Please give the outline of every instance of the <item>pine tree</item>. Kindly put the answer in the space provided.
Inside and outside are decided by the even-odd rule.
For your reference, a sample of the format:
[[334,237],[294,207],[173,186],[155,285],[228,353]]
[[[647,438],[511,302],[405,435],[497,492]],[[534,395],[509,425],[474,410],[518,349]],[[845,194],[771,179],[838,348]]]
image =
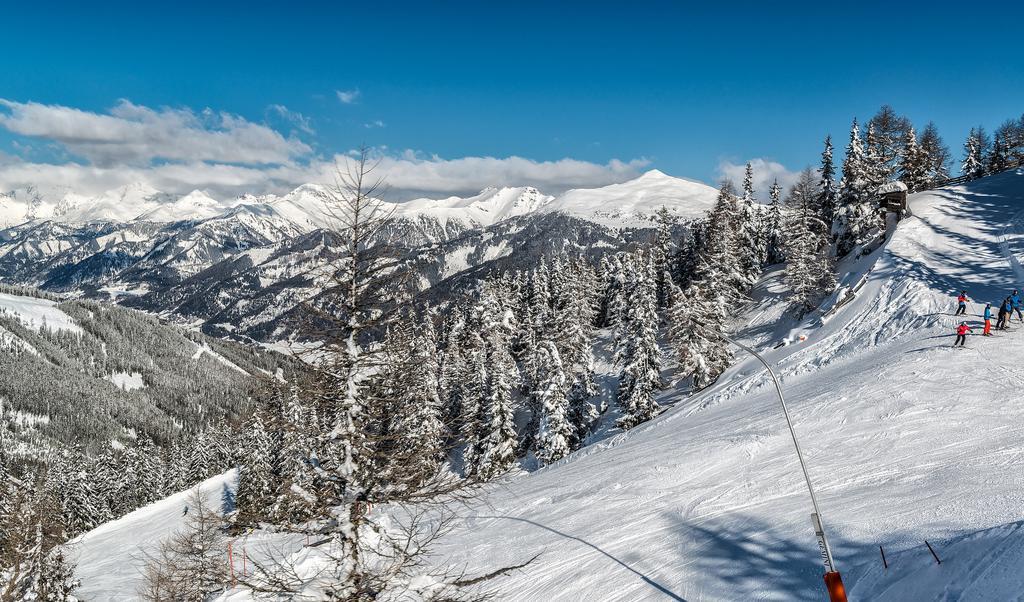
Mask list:
[[997,133],[994,137],[986,168],[986,173],[991,174],[999,173],[1009,168],[1009,161],[1006,153],[1002,135]]
[[695,282],[684,292],[676,289],[677,302],[670,310],[670,324],[669,337],[682,374],[692,378],[695,388],[700,388],[712,383],[728,366],[731,356],[724,338],[725,318],[708,299],[700,282]]
[[790,300],[800,308],[801,314],[813,308],[819,299],[833,290],[836,283],[832,262],[829,256],[825,227],[814,204],[819,192],[815,184],[813,171],[806,169],[791,191],[787,203],[789,210],[789,218],[786,230],[786,254],[788,261],[786,268],[785,280],[791,291]]
[[845,256],[858,245],[866,242],[877,222],[877,211],[873,203],[874,190],[870,172],[870,167],[865,156],[856,119],[853,120],[843,165],[843,176],[839,186],[836,216],[831,225],[831,235],[835,242],[836,249],[835,255],[839,257]]
[[399,365],[405,376],[397,396],[397,405],[400,409],[400,418],[397,430],[401,440],[401,454],[404,459],[403,470],[421,473],[424,479],[430,478],[447,459],[447,448],[448,428],[444,420],[438,381],[440,370],[436,346],[436,335],[429,316],[423,316],[415,324],[405,357]]
[[658,406],[653,397],[655,390],[660,388],[660,354],[656,339],[657,319],[654,282],[650,258],[640,251],[627,264],[625,279],[626,306],[620,322],[616,327],[616,363],[620,366],[619,385],[616,397],[622,413],[616,424],[621,428],[628,429],[653,417],[657,412]]
[[835,182],[835,170],[833,158],[833,147],[830,134],[825,140],[821,159],[821,166],[818,173],[820,177],[818,186],[819,194],[817,202],[822,222],[830,226],[835,221],[838,208],[838,195]]
[[864,171],[867,184],[866,191],[873,196],[880,186],[890,181],[895,174],[895,167],[891,168],[886,160],[881,141],[875,131],[873,124],[869,123],[868,129],[865,135],[864,148]]
[[541,345],[543,363],[536,394],[540,400],[540,418],[538,422],[537,445],[537,458],[545,465],[561,459],[571,451],[570,443],[573,438],[573,430],[568,418],[569,404],[565,394],[566,380],[558,349],[552,341],[544,341]]
[[572,428],[571,447],[576,448],[588,432],[599,414],[590,400],[597,392],[594,381],[593,326],[596,316],[596,293],[598,286],[595,272],[585,260],[579,259],[569,264],[569,276],[566,280],[565,289],[559,293],[553,315],[556,337],[555,342],[565,374],[568,400],[570,405],[569,418]]
[[761,214],[757,207],[753,185],[753,170],[749,161],[746,166],[743,188],[743,194],[738,203],[738,208],[736,234],[736,245],[744,278],[745,286],[750,286],[760,277],[766,252],[765,243],[761,236]]
[[899,165],[899,178],[908,188],[910,192],[915,192],[926,188],[929,181],[929,160],[924,151],[918,144],[916,134],[912,127],[907,130],[901,150]]
[[769,190],[769,196],[770,202],[768,212],[763,221],[762,236],[765,242],[765,264],[772,265],[783,262],[785,258],[782,247],[782,229],[783,223],[782,214],[781,187],[776,178]]
[[898,168],[898,163],[907,132],[911,127],[910,121],[905,117],[898,115],[890,105],[883,105],[869,123],[868,159],[873,169],[877,171],[878,185],[894,179]]
[[485,342],[484,366],[487,378],[485,393],[481,402],[483,422],[483,432],[479,444],[478,466],[475,472],[485,478],[491,478],[508,470],[515,463],[517,438],[512,403],[512,392],[518,381],[517,367],[510,351],[510,337],[513,326],[511,311],[503,310],[494,294],[486,288],[481,300]]
[[674,254],[674,243],[672,231],[676,221],[666,207],[662,206],[655,214],[655,220],[657,227],[654,248],[654,262],[656,278],[658,308],[664,308],[668,306],[672,281],[671,269],[669,263]]
[[961,166],[961,173],[972,178],[976,178],[984,175],[987,165],[988,143],[988,139],[983,128],[980,126],[971,130],[964,146],[965,152],[965,156]]
[[738,224],[735,195],[731,184],[726,180],[721,186],[718,198],[708,217],[708,230],[711,234],[703,239],[698,255],[694,272],[694,278],[703,282],[708,288],[709,296],[723,312],[744,298],[746,292],[754,282],[737,259],[739,255]]
[[276,493],[276,475],[274,474],[275,452],[273,441],[267,427],[262,408],[257,405],[246,429],[244,451],[240,473],[236,501],[240,519],[243,523],[251,524],[267,517],[267,509],[271,507]]
[[927,160],[927,187],[930,188],[935,186],[949,178],[950,152],[939,134],[936,126],[933,122],[928,122],[920,137],[920,146]]

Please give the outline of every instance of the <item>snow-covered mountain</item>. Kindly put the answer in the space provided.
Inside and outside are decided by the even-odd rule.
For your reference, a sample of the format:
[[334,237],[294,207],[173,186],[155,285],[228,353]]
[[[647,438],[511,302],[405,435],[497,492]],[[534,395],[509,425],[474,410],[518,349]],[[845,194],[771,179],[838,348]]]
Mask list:
[[[322,285],[315,275],[337,255],[325,187],[308,183],[284,195],[247,195],[220,201],[198,190],[181,197],[164,194],[144,185],[129,185],[90,199],[66,190],[22,190],[0,197],[0,218],[17,224],[0,231],[0,282],[107,299],[203,326],[210,334],[243,336],[266,340],[289,334],[280,322]],[[395,219],[377,235],[405,255],[404,269],[412,270],[418,293],[465,274],[535,261],[538,256],[558,251],[596,255],[621,248],[652,227],[652,215],[664,205],[682,224],[702,216],[713,203],[718,191],[703,184],[651,171],[631,181],[592,189],[574,189],[555,197],[530,187],[489,188],[474,196],[416,200],[389,204]]]
[[[956,291],[967,289],[973,301],[967,320],[978,327],[983,302],[999,302],[1012,289],[1024,289],[1024,169],[910,197],[911,213],[876,252],[841,263],[840,293],[803,320],[785,311],[787,290],[779,270],[769,272],[754,290],[752,303],[734,318],[734,337],[759,350],[779,374],[815,487],[834,554],[852,600],[1016,600],[1024,583],[1017,568],[1024,555],[1024,477],[1018,467],[1024,458],[1024,405],[1017,402],[1024,382],[1018,360],[1024,353],[1024,331],[1018,322],[992,337],[972,336],[966,349],[951,349]],[[652,421],[624,433],[611,427],[571,456],[533,473],[520,473],[489,489],[478,505],[461,509],[460,525],[444,540],[434,557],[473,573],[538,557],[532,564],[490,582],[502,600],[819,600],[825,597],[818,546],[810,521],[810,500],[771,381],[758,361],[741,355],[716,384],[694,395],[685,387],[670,386],[657,399],[668,410]],[[181,524],[185,495],[179,494],[86,534],[79,543],[77,575],[84,580],[82,593],[104,600],[135,590],[143,549]],[[306,542],[259,530],[234,544],[255,553],[277,547],[300,563],[314,556]],[[214,501],[235,481],[231,473],[203,483],[201,491]],[[244,592],[233,592],[224,599],[249,600]],[[936,564],[924,541],[928,541],[943,562]],[[889,567],[883,567],[878,546],[883,546]]]
[[[716,192],[702,183],[670,176],[653,169],[634,180],[592,189],[573,189],[555,197],[531,187],[492,187],[470,197],[424,198],[389,204],[399,216],[412,220],[424,218],[434,220],[444,227],[452,220],[465,227],[484,227],[512,217],[554,211],[558,211],[618,226],[635,224],[664,205],[683,218],[691,218],[708,210]],[[230,199],[215,199],[204,191],[196,190],[182,196],[163,193],[144,183],[133,183],[90,197],[63,187],[21,189],[0,194],[0,223],[8,227],[32,220],[50,220],[67,223],[151,221],[156,222],[197,221],[223,215],[239,205],[265,204],[273,206],[279,215],[308,230],[328,226],[323,203],[326,187],[318,184],[305,184],[284,195],[245,195]]]

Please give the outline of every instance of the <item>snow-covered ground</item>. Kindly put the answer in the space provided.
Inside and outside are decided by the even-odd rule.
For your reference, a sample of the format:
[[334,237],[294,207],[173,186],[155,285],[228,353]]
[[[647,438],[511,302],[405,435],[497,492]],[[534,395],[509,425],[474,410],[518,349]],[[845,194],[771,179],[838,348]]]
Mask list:
[[[792,330],[808,335],[807,342],[771,349],[784,335],[772,321],[743,331],[778,367],[815,484],[838,566],[854,600],[1007,599],[1017,596],[1024,579],[1012,570],[1024,555],[1019,523],[1024,516],[1024,405],[1019,404],[1024,375],[1019,365],[1024,346],[1020,325],[989,339],[971,337],[968,350],[951,350],[955,293],[966,287],[975,300],[996,302],[1023,282],[1018,263],[1024,256],[1024,173],[1008,173],[956,188],[913,196],[912,213],[878,256],[859,295],[821,326],[817,315]],[[495,488],[482,506],[467,513],[463,528],[450,537],[441,555],[472,570],[517,563],[541,552],[536,564],[499,582],[504,600],[656,600],[823,599],[822,570],[809,516],[810,502],[776,398],[762,369],[750,359],[739,361],[713,388],[678,405],[655,421],[581,451],[566,461]],[[944,564],[935,565],[923,541],[934,545]],[[885,546],[892,568],[882,569],[878,546]],[[666,401],[681,395],[669,390]]]
[[44,299],[4,293],[0,293],[0,312],[15,316],[25,326],[38,330],[45,326],[53,330],[65,330],[75,333],[82,333],[81,328],[66,314],[58,308],[56,302]]
[[[852,265],[847,286],[862,283],[854,299],[826,318],[817,312],[798,324],[780,310],[778,273],[766,278],[750,316],[737,317],[737,335],[755,345],[777,366],[808,462],[839,569],[854,600],[1018,600],[1024,581],[1017,570],[1024,556],[1024,472],[1024,405],[1019,402],[1024,381],[1022,325],[990,338],[970,337],[967,350],[951,349],[955,292],[965,287],[975,300],[969,319],[976,326],[983,301],[997,302],[1024,283],[1024,170],[911,197],[912,212],[884,247]],[[654,421],[600,441],[547,468],[494,485],[438,550],[438,557],[474,574],[542,555],[531,566],[494,582],[503,600],[817,600],[825,598],[809,500],[777,400],[761,366],[741,356],[716,385],[691,398],[682,390],[666,390],[661,401],[674,406]],[[79,571],[86,599],[123,599],[135,589],[130,575],[140,566],[129,552],[170,531],[180,518],[183,493],[88,533],[79,545]],[[935,564],[923,541],[931,542],[943,563]],[[890,567],[883,569],[878,546],[884,546]],[[808,339],[774,349],[781,340],[797,341],[802,333]],[[224,482],[203,485],[212,496]]]
[[126,391],[130,391],[144,388],[146,386],[142,374],[137,372],[117,372],[109,375],[105,378],[116,386]]
[[[78,564],[77,575],[82,581],[82,587],[74,593],[83,601],[106,602],[137,600],[138,586],[147,555],[153,553],[161,540],[171,535],[183,526],[185,509],[194,490],[189,490],[171,496],[135,511],[115,521],[103,525],[71,541],[71,559]],[[235,488],[238,473],[231,471],[202,482],[197,488],[212,508],[220,508],[224,488]]]

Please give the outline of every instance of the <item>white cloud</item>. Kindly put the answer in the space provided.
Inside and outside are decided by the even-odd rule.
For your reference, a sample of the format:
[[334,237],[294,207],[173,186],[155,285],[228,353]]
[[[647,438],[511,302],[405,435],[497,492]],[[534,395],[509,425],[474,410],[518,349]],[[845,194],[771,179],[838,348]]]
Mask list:
[[361,96],[361,92],[358,88],[350,90],[336,90],[336,94],[339,101],[344,104],[353,104],[357,102]]
[[301,132],[311,135],[316,134],[311,124],[311,120],[300,112],[290,110],[286,106],[279,104],[272,104],[267,107],[267,114],[279,118]]
[[[246,193],[284,193],[304,183],[331,181],[334,165],[351,160],[348,152],[331,157],[317,156],[309,145],[293,137],[286,137],[270,126],[251,122],[241,117],[208,109],[197,112],[190,109],[153,109],[123,100],[106,113],[97,113],[69,107],[0,99],[0,126],[18,135],[12,145],[15,154],[0,154],[0,191],[31,186],[63,186],[81,194],[94,195],[126,184],[140,182],[169,193],[184,194],[199,188],[221,198]],[[381,146],[374,151],[380,162],[376,173],[386,178],[392,201],[422,196],[472,195],[489,186],[534,186],[552,195],[570,188],[599,186],[634,178],[650,163],[645,158],[628,161],[613,160],[602,164],[568,158],[552,161],[537,161],[521,157],[466,157],[450,159],[409,150],[397,153]],[[267,107],[265,119],[278,119],[306,133],[312,132],[308,119],[280,104]],[[41,153],[20,145],[17,137],[40,139]],[[386,127],[382,120],[367,123],[368,127]]]
[[383,128],[387,126],[383,121],[378,119],[367,123],[363,123],[363,127],[368,129],[379,128]]
[[[444,159],[435,155],[427,156],[411,151],[406,151],[398,155],[381,156],[378,170],[396,195],[406,198],[416,195],[433,196],[448,194],[461,195],[474,194],[489,186],[534,186],[548,193],[558,193],[570,188],[600,186],[637,177],[650,162],[642,158],[626,162],[615,160],[601,164],[566,158],[555,161],[538,161],[514,156],[505,158],[485,157],[466,157],[455,159]],[[339,155],[339,161],[349,160]]]
[[[202,189],[217,197],[226,198],[245,193],[284,193],[304,183],[331,181],[334,168],[352,159],[344,153],[329,160],[318,160],[307,165],[245,166],[195,162],[140,166],[98,166],[73,163],[58,164],[34,163],[12,157],[0,162],[0,191],[42,184],[65,186],[81,194],[94,195],[132,182],[143,182],[168,193],[185,194],[196,189]],[[489,186],[534,186],[552,195],[576,187],[594,187],[622,181],[638,176],[649,162],[645,160],[622,161],[613,160],[604,165],[566,158],[556,161],[535,161],[519,157],[467,157],[449,160],[407,151],[398,155],[382,155],[374,173],[385,179],[389,190],[388,199],[398,201],[424,196],[472,195]]]
[[207,161],[221,163],[256,164],[283,164],[311,153],[312,149],[300,140],[285,137],[267,126],[250,122],[241,117],[208,109],[198,113],[188,109],[153,109],[122,100],[106,114],[96,113],[58,105],[46,105],[34,102],[22,103],[0,99],[0,106],[8,110],[0,113],[0,127],[23,136],[47,139],[58,143],[71,153],[99,166],[110,166],[122,164],[145,165],[157,160],[180,161]]
[[[788,189],[799,179],[800,171],[789,171],[785,166],[777,162],[762,158],[755,158],[749,160],[753,170],[753,184],[757,198],[767,202],[769,189],[776,179],[783,190],[783,197]],[[745,175],[746,163],[734,163],[728,160],[722,160],[718,166],[719,179],[725,179],[731,181],[737,189],[741,190]]]

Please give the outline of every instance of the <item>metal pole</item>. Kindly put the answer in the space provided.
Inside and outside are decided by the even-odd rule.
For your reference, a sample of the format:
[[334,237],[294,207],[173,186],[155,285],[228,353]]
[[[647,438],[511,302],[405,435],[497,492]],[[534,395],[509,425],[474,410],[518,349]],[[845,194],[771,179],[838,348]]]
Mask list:
[[816,497],[805,461],[793,425],[783,394],[779,380],[769,364],[757,351],[723,334],[724,339],[753,355],[766,369],[772,378],[791,435],[810,496],[815,515],[815,526],[821,528],[821,539],[827,567],[830,572],[836,571],[835,565],[831,550],[826,537]]

